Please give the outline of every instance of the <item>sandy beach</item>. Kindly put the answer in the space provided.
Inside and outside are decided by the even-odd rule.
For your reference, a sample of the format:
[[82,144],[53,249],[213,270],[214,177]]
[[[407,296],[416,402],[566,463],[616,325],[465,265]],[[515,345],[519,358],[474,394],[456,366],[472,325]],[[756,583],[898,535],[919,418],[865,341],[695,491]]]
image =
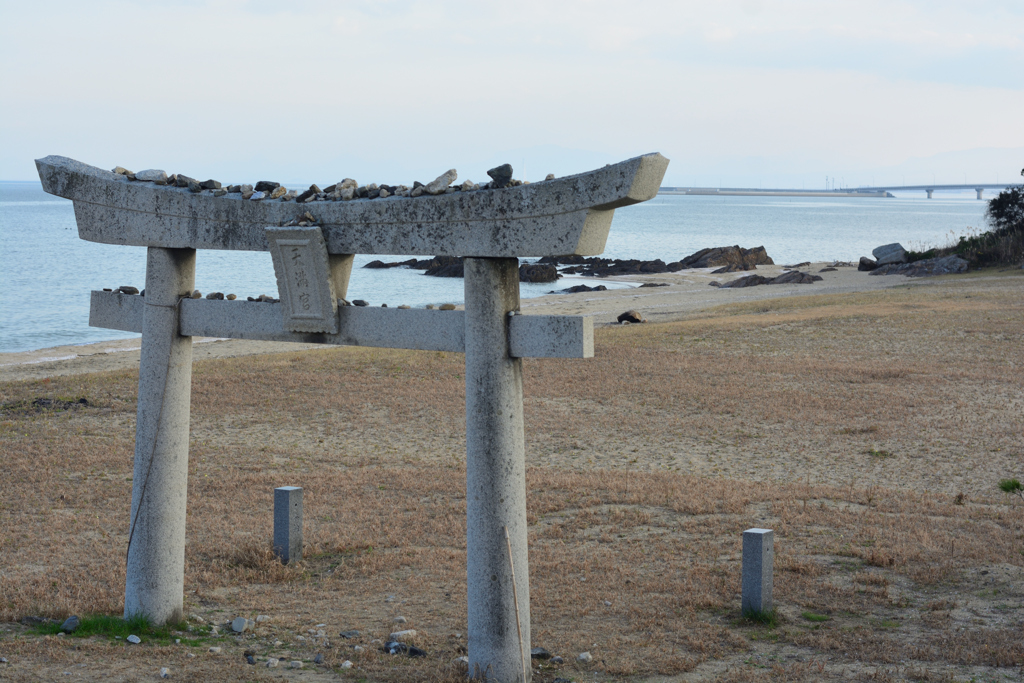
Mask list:
[[[552,283],[552,289],[561,289],[580,282],[595,286],[607,281],[622,281],[632,283],[668,283],[668,287],[623,289],[573,294],[555,294],[522,300],[523,314],[592,316],[596,325],[617,324],[616,317],[626,310],[637,309],[651,322],[665,322],[681,320],[720,305],[816,294],[837,294],[871,291],[899,286],[919,286],[928,284],[928,280],[891,276],[873,277],[850,266],[843,266],[832,272],[819,273],[823,280],[812,284],[765,286],[722,290],[708,285],[714,280],[723,283],[752,273],[742,272],[714,276],[709,268],[638,277],[574,278]],[[89,344],[60,346],[19,353],[0,353],[0,382],[132,368],[138,366],[140,339],[134,338]],[[194,360],[224,358],[316,348],[316,345],[196,338],[193,353]],[[783,265],[758,266],[756,273],[770,277],[784,273]],[[831,263],[817,263],[801,267],[802,271],[817,274]]]

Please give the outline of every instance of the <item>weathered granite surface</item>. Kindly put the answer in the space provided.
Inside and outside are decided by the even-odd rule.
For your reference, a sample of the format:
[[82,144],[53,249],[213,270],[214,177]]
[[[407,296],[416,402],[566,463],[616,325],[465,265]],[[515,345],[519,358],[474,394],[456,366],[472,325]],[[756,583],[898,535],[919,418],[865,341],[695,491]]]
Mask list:
[[64,157],[51,156],[35,161],[45,192],[73,200],[80,237],[89,241],[126,245],[267,251],[265,228],[283,225],[298,218],[307,209],[315,212],[331,254],[392,254],[491,257],[532,257],[562,254],[598,254],[603,250],[614,210],[655,197],[669,161],[656,152],[582,174],[501,189],[418,197],[303,204],[264,199],[258,202],[243,199],[245,193],[215,197],[206,191],[128,181],[126,177]]
[[[458,311],[345,306],[337,309],[338,334],[326,334],[289,332],[283,328],[281,303],[271,303],[198,299],[184,299],[179,303],[181,335],[337,345],[349,345],[459,352],[465,352],[464,311]],[[582,316],[515,315],[509,321],[509,353],[515,357],[540,357],[593,358],[593,323],[591,318]],[[114,292],[92,291],[90,303],[90,326],[132,332],[141,332],[145,297]]]
[[882,266],[890,264],[903,263],[907,262],[907,253],[900,243],[893,243],[877,247],[872,251],[872,255],[875,259],[878,266]]
[[909,277],[924,277],[951,274],[958,274],[966,272],[969,265],[967,261],[955,255],[923,260],[913,262],[883,265],[871,271],[869,275],[883,275],[900,274]]

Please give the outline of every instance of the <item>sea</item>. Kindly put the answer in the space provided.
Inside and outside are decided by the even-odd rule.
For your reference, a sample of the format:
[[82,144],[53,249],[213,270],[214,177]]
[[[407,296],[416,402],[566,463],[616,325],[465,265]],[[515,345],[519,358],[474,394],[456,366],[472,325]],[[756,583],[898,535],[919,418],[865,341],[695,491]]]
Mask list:
[[[778,265],[810,261],[855,261],[880,245],[897,242],[909,249],[921,250],[954,242],[960,236],[984,231],[987,202],[977,200],[973,191],[937,195],[931,200],[910,193],[892,198],[659,196],[647,202],[616,210],[604,257],[675,261],[706,247],[737,245],[747,248],[763,246]],[[145,287],[145,248],[95,244],[79,239],[71,201],[45,194],[38,182],[0,182],[0,352],[15,352],[132,337],[136,334],[88,327],[89,291],[126,285]],[[411,257],[358,255],[351,278],[347,298],[367,300],[372,305],[423,307],[428,304],[463,303],[463,280],[431,277],[404,267],[381,270],[361,267],[372,260],[400,261]],[[202,250],[197,257],[196,288],[205,293],[219,291],[240,296],[278,295],[270,253]],[[568,276],[555,284],[522,283],[521,296],[528,299],[587,280]],[[630,282],[601,283],[616,287],[636,286]]]

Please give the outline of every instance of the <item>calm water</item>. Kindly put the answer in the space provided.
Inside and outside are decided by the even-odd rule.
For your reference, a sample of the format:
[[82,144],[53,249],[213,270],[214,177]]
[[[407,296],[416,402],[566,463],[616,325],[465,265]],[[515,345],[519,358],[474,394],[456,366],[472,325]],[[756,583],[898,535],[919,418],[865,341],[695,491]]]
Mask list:
[[[677,260],[702,248],[737,244],[745,247],[764,246],[776,263],[824,260],[855,260],[883,243],[899,242],[908,248],[941,245],[973,228],[983,228],[986,202],[976,200],[973,192],[927,200],[923,196],[889,199],[711,197],[705,196],[661,196],[649,202],[617,211],[604,255],[608,257]],[[145,248],[93,244],[79,239],[71,202],[45,194],[37,183],[0,183],[0,352],[11,352],[135,336],[127,333],[88,327],[88,299],[90,290],[125,285],[144,286]],[[378,304],[420,306],[463,301],[463,280],[427,277],[409,269],[367,270],[360,267],[376,257],[357,256],[348,292],[350,299],[359,298]],[[203,292],[220,291],[246,297],[264,293],[276,296],[276,283],[269,253],[200,251],[197,258],[196,287]],[[553,290],[552,284],[522,284],[522,297],[538,296]],[[383,260],[405,260],[397,255]]]

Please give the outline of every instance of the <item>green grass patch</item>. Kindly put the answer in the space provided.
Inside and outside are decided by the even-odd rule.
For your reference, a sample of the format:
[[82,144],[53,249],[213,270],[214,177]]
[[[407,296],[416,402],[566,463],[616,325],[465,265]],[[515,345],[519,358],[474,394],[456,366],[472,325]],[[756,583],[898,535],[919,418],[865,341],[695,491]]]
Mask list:
[[747,610],[743,612],[743,619],[748,622],[766,626],[769,628],[775,628],[779,622],[779,616],[776,609],[766,610],[767,611],[751,610]]
[[[136,635],[143,639],[166,645],[179,637],[185,642],[186,638],[173,635],[175,631],[185,631],[188,627],[186,622],[153,626],[146,616],[134,616],[126,620],[121,618],[108,615],[90,615],[79,617],[79,627],[73,632],[66,635],[70,637],[85,638],[96,636],[125,639],[130,635]],[[61,631],[62,624],[57,621],[33,626],[34,631],[42,635],[55,635]],[[188,639],[192,645],[192,639]]]
[[831,617],[824,615],[817,614],[809,611],[806,611],[801,614],[802,618],[808,621],[815,622],[822,622],[829,621]]
[[868,455],[873,457],[882,458],[889,458],[894,457],[890,451],[882,450],[878,450],[871,448],[864,452]]

